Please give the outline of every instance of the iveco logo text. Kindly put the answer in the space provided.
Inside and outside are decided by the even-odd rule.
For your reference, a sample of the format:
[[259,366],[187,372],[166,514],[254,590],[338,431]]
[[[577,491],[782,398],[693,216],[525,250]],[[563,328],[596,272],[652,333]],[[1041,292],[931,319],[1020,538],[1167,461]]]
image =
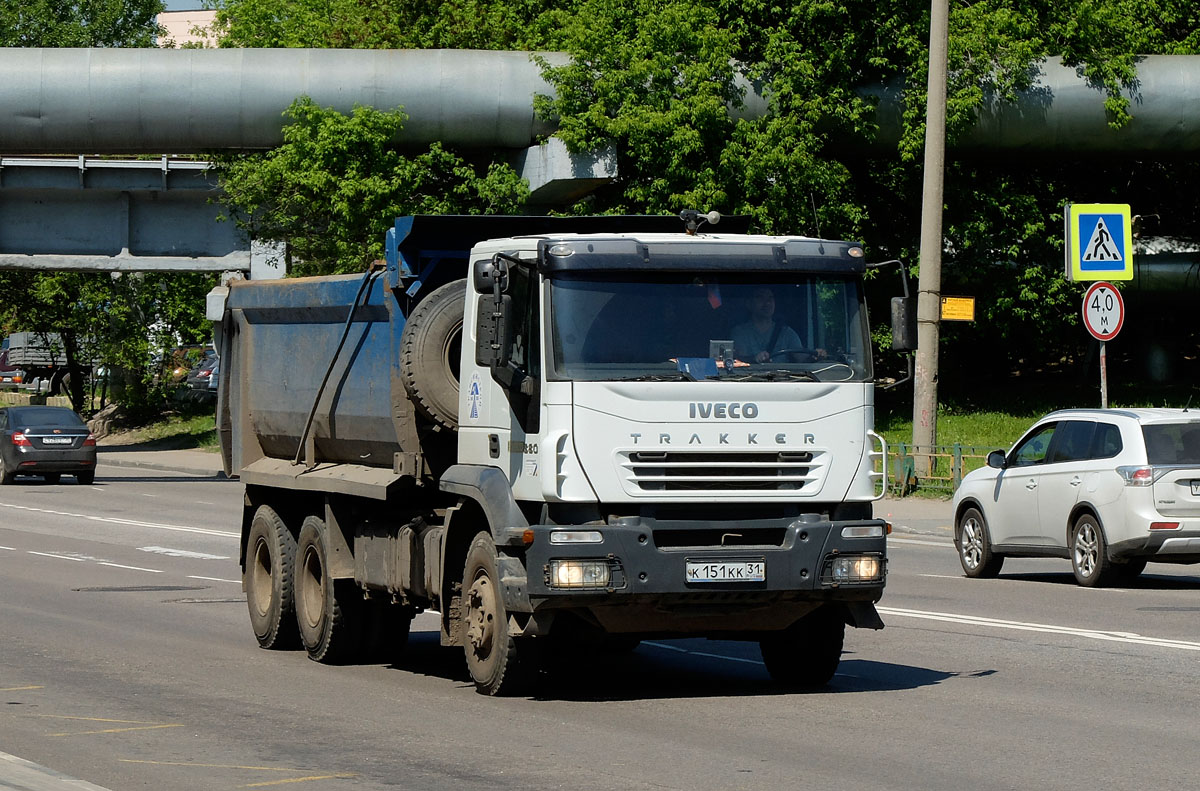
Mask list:
[[758,417],[759,411],[758,405],[751,402],[744,403],[735,402],[731,403],[717,402],[704,403],[692,402],[689,406],[689,417],[693,419],[699,418],[704,419],[710,418],[717,419],[754,419]]

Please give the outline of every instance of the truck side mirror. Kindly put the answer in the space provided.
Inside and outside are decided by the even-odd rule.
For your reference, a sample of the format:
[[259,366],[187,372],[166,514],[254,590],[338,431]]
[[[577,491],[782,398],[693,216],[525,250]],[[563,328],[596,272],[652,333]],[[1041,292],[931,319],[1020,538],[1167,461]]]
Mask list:
[[917,349],[917,301],[915,297],[892,297],[891,303],[892,349],[896,351],[911,351]]
[[512,298],[507,295],[500,295],[498,300],[483,293],[478,300],[476,330],[476,363],[493,369],[505,367],[508,362],[509,341],[511,334]]
[[491,293],[496,296],[508,289],[508,282],[509,263],[502,254],[498,254],[489,259],[483,259],[475,262],[473,269],[474,286],[476,291],[481,294]]

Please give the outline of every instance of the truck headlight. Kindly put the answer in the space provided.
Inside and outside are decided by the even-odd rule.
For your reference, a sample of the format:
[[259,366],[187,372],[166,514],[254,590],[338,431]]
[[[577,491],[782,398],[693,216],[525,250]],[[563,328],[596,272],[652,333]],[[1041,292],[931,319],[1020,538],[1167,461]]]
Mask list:
[[593,560],[560,559],[549,561],[549,587],[554,588],[578,589],[589,588],[604,588],[610,585],[611,574],[608,560]]
[[833,558],[831,570],[831,581],[835,583],[874,581],[880,579],[883,568],[881,558],[875,555],[846,555]]

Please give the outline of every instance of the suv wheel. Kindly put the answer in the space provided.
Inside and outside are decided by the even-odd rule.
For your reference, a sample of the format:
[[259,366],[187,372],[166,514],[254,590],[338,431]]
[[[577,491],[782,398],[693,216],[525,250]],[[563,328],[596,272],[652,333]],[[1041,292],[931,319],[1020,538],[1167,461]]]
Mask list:
[[1109,584],[1115,575],[1116,569],[1108,557],[1106,540],[1098,520],[1090,514],[1083,514],[1076,522],[1071,533],[1071,556],[1074,575],[1079,585],[1087,587],[1099,587]]
[[967,577],[980,578],[997,577],[1004,562],[1004,557],[993,552],[991,547],[990,536],[982,513],[974,506],[963,511],[956,525],[956,544],[959,550],[959,560]]

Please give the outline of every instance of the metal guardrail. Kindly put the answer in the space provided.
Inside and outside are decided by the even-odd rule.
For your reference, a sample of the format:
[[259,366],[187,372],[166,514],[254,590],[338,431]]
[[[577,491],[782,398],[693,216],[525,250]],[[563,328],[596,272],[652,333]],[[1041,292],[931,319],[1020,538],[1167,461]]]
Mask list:
[[[950,445],[920,446],[902,442],[888,448],[888,492],[902,497],[918,489],[951,493],[960,485],[964,475],[973,470],[985,466],[987,455],[998,448],[994,446],[980,447],[955,443]],[[929,474],[918,478],[916,471],[918,458],[928,459]]]

